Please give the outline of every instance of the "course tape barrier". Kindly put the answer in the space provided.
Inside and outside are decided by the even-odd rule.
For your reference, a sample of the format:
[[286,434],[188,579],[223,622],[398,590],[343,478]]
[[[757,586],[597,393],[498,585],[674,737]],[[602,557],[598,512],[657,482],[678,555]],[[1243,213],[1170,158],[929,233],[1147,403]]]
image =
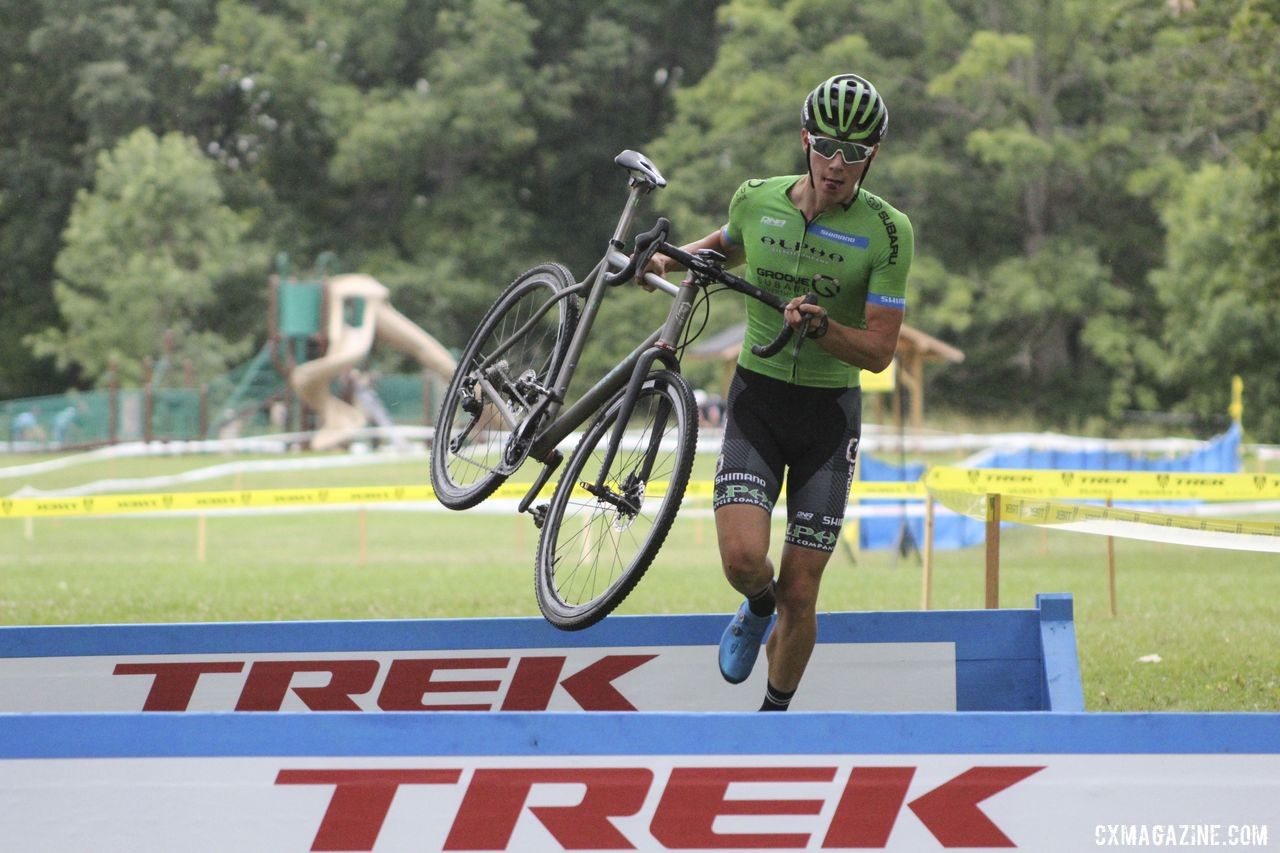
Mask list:
[[[999,503],[999,521],[1036,526],[1051,526],[1055,529],[1132,539],[1221,549],[1280,553],[1280,523],[1228,520],[1166,514],[1086,504],[1078,504],[1003,494]],[[990,502],[986,494],[934,489],[932,495],[943,505],[954,512],[981,521],[988,520]]]
[[1154,502],[1185,500],[1221,501],[1280,500],[1280,475],[1254,474],[1156,472],[1076,471],[1037,469],[983,469],[940,466],[929,470],[923,481],[929,490],[986,494],[991,493],[1049,499],[1143,501]]
[[[129,515],[171,512],[225,512],[249,510],[435,501],[431,486],[339,487],[198,492],[181,492],[30,498],[17,497],[0,499],[0,517],[15,518]],[[925,490],[922,483],[876,482],[855,483],[852,493],[855,498],[888,499],[924,498]],[[492,495],[498,498],[517,498],[525,496],[530,483],[501,485]],[[711,481],[696,481],[688,484],[685,496],[694,499],[712,497]],[[645,495],[654,496],[665,494],[667,482],[648,483]]]

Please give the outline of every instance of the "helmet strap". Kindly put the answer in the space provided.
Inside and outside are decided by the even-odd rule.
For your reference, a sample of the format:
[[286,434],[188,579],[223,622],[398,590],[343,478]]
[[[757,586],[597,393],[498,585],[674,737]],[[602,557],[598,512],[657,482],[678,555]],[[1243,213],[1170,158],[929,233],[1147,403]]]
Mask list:
[[848,210],[857,200],[861,187],[870,168],[872,160],[874,160],[874,153],[868,160],[859,178],[850,201],[844,205],[844,209]]

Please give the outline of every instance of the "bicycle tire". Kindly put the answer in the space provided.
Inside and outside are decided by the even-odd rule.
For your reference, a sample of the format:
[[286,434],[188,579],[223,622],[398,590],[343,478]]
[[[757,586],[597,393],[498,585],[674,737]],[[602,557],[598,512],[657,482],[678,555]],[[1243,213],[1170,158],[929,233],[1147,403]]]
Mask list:
[[[540,306],[575,283],[569,272],[562,265],[547,263],[524,272],[509,285],[482,318],[465,347],[447,387],[435,425],[431,458],[431,483],[437,499],[448,508],[459,510],[473,507],[491,495],[524,460],[527,449],[513,445],[516,430],[504,421],[492,403],[481,403],[476,384],[484,361],[495,349],[533,317]],[[519,423],[540,395],[526,384],[530,378],[545,388],[552,385],[567,351],[578,317],[578,295],[564,296],[509,347],[485,375]]]
[[[569,459],[547,509],[535,561],[535,591],[540,610],[548,621],[561,630],[582,630],[600,621],[620,604],[642,578],[664,542],[680,506],[691,473],[697,438],[697,406],[689,383],[681,374],[661,369],[647,377],[606,480],[616,498],[621,494],[638,500],[626,508],[583,492],[579,479],[595,481],[622,404],[622,391],[595,418]],[[647,478],[636,478],[649,448],[654,448],[657,456]],[[665,482],[666,488],[660,492],[649,487]],[[658,414],[665,413],[664,423],[658,428]]]

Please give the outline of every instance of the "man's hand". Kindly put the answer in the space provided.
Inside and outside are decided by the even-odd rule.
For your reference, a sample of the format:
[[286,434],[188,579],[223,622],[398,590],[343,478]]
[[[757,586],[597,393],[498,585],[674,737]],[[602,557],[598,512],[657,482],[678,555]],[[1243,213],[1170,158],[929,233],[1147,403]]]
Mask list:
[[815,330],[823,327],[827,313],[825,309],[818,305],[806,302],[810,294],[793,298],[787,305],[784,311],[784,321],[797,332],[800,332],[806,318],[810,320],[807,332],[811,335]]
[[649,292],[653,292],[656,288],[645,280],[645,274],[652,273],[665,278],[671,267],[676,263],[665,255],[655,254],[650,259],[644,268],[640,270],[634,280],[641,287]]

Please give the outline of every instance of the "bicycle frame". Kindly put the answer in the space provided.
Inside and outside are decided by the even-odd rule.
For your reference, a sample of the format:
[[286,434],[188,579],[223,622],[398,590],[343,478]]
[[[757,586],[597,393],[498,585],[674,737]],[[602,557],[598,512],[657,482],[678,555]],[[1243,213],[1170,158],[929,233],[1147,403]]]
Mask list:
[[[636,237],[636,252],[632,257],[622,253],[640,198],[667,183],[648,160],[635,152],[625,151],[614,160],[631,172],[628,198],[604,255],[587,277],[545,301],[534,315],[489,354],[479,370],[478,384],[512,430],[505,461],[508,475],[531,456],[545,466],[519,505],[519,512],[526,512],[563,458],[556,447],[625,388],[618,416],[594,484],[583,484],[600,499],[619,504],[621,499],[604,482],[642,389],[656,362],[677,373],[680,367],[676,350],[692,312],[698,288],[716,280],[781,312],[787,303],[777,296],[722,270],[714,258],[691,255],[665,242],[670,223],[661,218],[650,231]],[[561,410],[607,288],[627,283],[638,270],[645,283],[674,297],[665,322],[567,409]],[[541,396],[520,420],[506,405],[501,394],[484,376],[507,350],[562,300],[586,291],[585,303],[551,388],[536,386]],[[679,287],[652,273],[643,272],[644,263],[657,250],[681,262],[691,273]],[[784,323],[782,332],[769,346],[752,346],[756,354],[767,358],[780,350],[793,333]],[[640,473],[647,478],[657,447],[648,448]],[[659,409],[656,435],[665,428],[666,412]],[[801,341],[808,326],[808,319],[799,328]]]
[[[647,283],[673,296],[673,303],[663,324],[566,409],[561,409],[607,289],[606,275],[627,265],[630,258],[618,251],[630,230],[639,200],[656,186],[650,181],[633,175],[627,201],[610,241],[610,249],[585,279],[545,304],[525,326],[534,323],[561,298],[587,290],[585,303],[565,357],[551,390],[526,416],[524,423],[536,425],[527,456],[542,463],[544,468],[520,504],[519,511],[526,511],[561,461],[557,446],[621,390],[628,389],[601,471],[606,471],[621,439],[620,435],[645,379],[656,361],[661,361],[669,368],[679,370],[674,347],[687,323],[696,290],[693,286],[676,286],[652,274],[646,276]],[[506,347],[499,347],[489,359],[494,360]],[[516,338],[523,332],[523,327],[511,337]]]

